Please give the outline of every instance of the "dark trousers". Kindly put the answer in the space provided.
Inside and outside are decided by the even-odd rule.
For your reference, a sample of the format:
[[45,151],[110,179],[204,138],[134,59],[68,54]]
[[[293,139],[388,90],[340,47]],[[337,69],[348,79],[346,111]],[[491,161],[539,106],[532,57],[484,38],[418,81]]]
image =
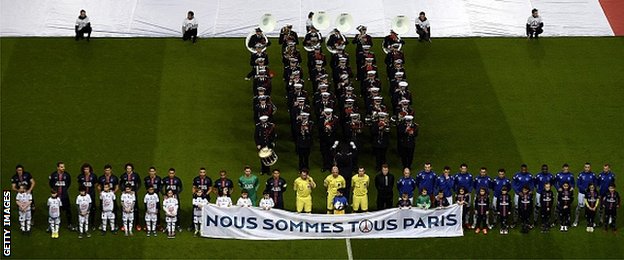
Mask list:
[[383,164],[387,163],[386,157],[387,147],[373,147],[373,151],[376,161],[376,165],[375,167],[376,171],[380,171]]
[[309,147],[305,148],[301,147],[297,147],[297,153],[299,157],[299,170],[304,169],[304,168],[309,169],[309,163],[310,149]]
[[542,227],[547,230],[550,226],[550,221],[551,213],[553,213],[549,210],[546,210],[542,208],[540,211],[540,215],[542,223]]
[[320,150],[322,157],[323,162],[322,163],[322,171],[328,170],[332,167],[333,161],[333,157],[331,151],[331,147],[333,144],[334,140],[330,139],[325,140],[321,139],[320,144]]
[[415,148],[414,146],[408,147],[404,147],[406,146],[399,145],[398,148],[398,152],[401,158],[403,168],[407,168],[411,169],[411,168],[413,161],[414,154]]
[[527,36],[529,36],[531,38],[536,37],[534,38],[538,38],[538,35],[544,32],[542,28],[537,28],[533,29],[531,28],[527,28],[526,31]]
[[[595,222],[596,212],[597,211],[593,211],[586,207],[585,211],[585,215],[587,222],[587,227],[593,227]],[[598,210],[597,208],[596,210]]]
[[284,205],[283,198],[282,196],[279,196],[277,200],[277,201],[274,202],[275,204],[274,208],[279,209],[284,209]]
[[77,41],[85,38],[84,35],[85,33],[87,34],[87,38],[86,38],[88,41],[90,40],[90,36],[92,31],[92,29],[90,25],[88,25],[79,30],[76,27],[76,33],[75,40]]
[[560,209],[559,214],[560,218],[560,222],[562,226],[570,226],[570,222],[571,210],[569,207],[565,209]]
[[184,41],[192,39],[193,44],[197,39],[197,33],[198,33],[197,29],[191,29],[186,31],[185,31],[183,35],[183,39]]
[[501,225],[501,229],[506,230],[508,229],[508,215],[504,215],[500,214],[498,216],[499,221]]
[[605,228],[612,227],[615,231],[616,225],[616,221],[617,213],[616,209],[611,209],[613,210],[606,209],[605,212]]
[[518,214],[519,212],[520,221],[523,227],[531,224],[530,221],[531,211],[533,210],[527,209],[519,209]]
[[487,223],[486,218],[487,220],[487,214],[484,214],[476,213],[476,220],[477,218],[476,224],[476,228],[482,228],[480,229],[487,228]]
[[[134,192],[135,201],[134,206],[134,221],[135,225],[139,225],[139,224],[141,220],[139,216],[140,216],[139,211],[139,200],[136,189]],[[143,220],[144,222],[144,217]]]
[[430,29],[429,27],[426,33],[422,28],[418,27],[417,28],[417,33],[419,36],[419,41],[429,41],[431,33]]
[[66,197],[61,197],[61,201],[62,205],[60,208],[60,210],[65,212],[65,214],[67,221],[68,225],[72,226],[71,225],[73,224],[72,211],[69,196],[64,196]]
[[392,202],[393,202],[393,195],[391,192],[390,194],[378,195],[377,198],[377,209],[380,210],[391,208],[395,207],[394,206]]

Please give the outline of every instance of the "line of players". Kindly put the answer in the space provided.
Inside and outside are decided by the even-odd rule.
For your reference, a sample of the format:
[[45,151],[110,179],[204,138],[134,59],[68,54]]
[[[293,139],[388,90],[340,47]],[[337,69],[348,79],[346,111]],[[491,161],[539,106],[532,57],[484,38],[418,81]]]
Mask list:
[[[323,37],[312,25],[304,38],[304,48],[307,52],[308,79],[314,92],[309,94],[305,89],[304,71],[301,66],[302,56],[297,47],[299,40],[291,25],[286,25],[280,32],[279,43],[282,49],[283,79],[287,95],[286,100],[290,117],[291,136],[296,145],[296,151],[299,157],[299,169],[309,169],[309,157],[316,127],[323,161],[321,172],[328,171],[334,163],[334,154],[340,141],[352,149],[355,155],[364,141],[362,135],[365,126],[369,126],[372,140],[370,140],[376,160],[376,169],[380,170],[382,164],[387,163],[386,153],[389,146],[391,125],[397,125],[397,146],[404,167],[411,168],[413,158],[415,142],[419,126],[414,120],[414,113],[411,107],[412,95],[409,90],[404,67],[405,56],[400,49],[404,43],[394,31],[384,38],[383,47],[390,50],[384,60],[389,82],[388,92],[391,97],[391,108],[387,107],[381,94],[382,85],[378,74],[377,59],[375,53],[371,51],[373,44],[372,37],[366,33],[367,28],[363,25],[358,27],[359,32],[350,43],[356,44],[356,73],[354,74],[350,64],[351,59],[345,48],[349,41],[335,28],[326,43],[333,50],[329,62],[322,50]],[[254,107],[254,119],[256,123],[255,140],[258,149],[265,147],[274,148],[276,136],[273,118],[276,108],[271,99],[273,73],[269,69],[269,58],[265,51],[271,43],[258,27],[248,43],[248,47],[255,48],[256,52],[251,54],[250,61],[252,69],[245,79],[253,79]],[[353,78],[360,83],[360,95],[356,93]],[[363,100],[365,108],[359,109],[358,100]],[[269,173],[269,167],[263,166],[262,173]],[[329,63],[331,74],[325,69]],[[354,165],[357,165],[357,156],[354,156]],[[338,131],[342,127],[342,136]]]
[[[534,175],[529,172],[527,166],[523,164],[520,169],[511,180],[506,177],[505,169],[499,169],[497,178],[490,178],[485,167],[480,168],[479,175],[473,178],[465,164],[460,165],[460,172],[451,177],[449,167],[445,167],[443,175],[437,176],[431,169],[431,164],[425,164],[425,169],[414,179],[406,175],[399,182],[401,192],[412,198],[417,185],[420,192],[434,191],[441,197],[446,198],[448,204],[454,202],[463,206],[463,222],[466,228],[476,228],[475,233],[482,231],[487,235],[487,228],[492,229],[498,219],[501,223],[500,234],[507,234],[510,226],[520,225],[522,232],[527,232],[539,223],[538,216],[541,220],[541,231],[546,232],[560,220],[560,231],[568,231],[570,225],[577,226],[581,212],[585,214],[587,221],[586,231],[593,232],[595,227],[604,224],[607,231],[609,227],[616,231],[616,217],[620,202],[619,194],[615,190],[615,175],[610,169],[609,164],[605,164],[601,173],[597,176],[591,169],[591,165],[586,163],[576,179],[570,171],[568,165],[564,164],[561,171],[555,175],[550,173],[547,165],[542,165],[541,172]],[[577,205],[572,223],[572,207],[576,196]],[[559,218],[554,221],[550,219],[553,214]],[[578,196],[573,195],[576,187],[578,191]],[[415,204],[423,205],[422,199]],[[513,217],[513,222],[508,221],[509,216]],[[594,222],[598,214],[599,223]],[[509,194],[514,191],[513,199]],[[490,216],[494,222],[490,224]],[[405,186],[406,182],[412,186]],[[473,199],[472,194],[475,190]]]
[[[99,228],[104,236],[108,227],[115,235],[120,228],[127,236],[133,235],[133,228],[139,231],[144,228],[139,224],[140,218],[139,203],[143,202],[145,211],[144,216],[147,236],[156,236],[161,224],[161,206],[165,216],[166,230],[170,238],[176,237],[174,233],[182,231],[179,225],[179,203],[183,189],[182,180],[176,176],[175,168],[169,168],[165,178],[158,176],[155,167],[150,167],[147,176],[142,180],[134,170],[134,165],[128,162],[125,166],[125,172],[119,177],[112,173],[112,165],[104,165],[104,175],[96,176],[91,165],[86,163],[81,166],[81,172],[77,178],[80,194],[72,201],[69,190],[72,183],[71,175],[66,171],[64,162],[57,162],[55,171],[49,175],[49,185],[52,194],[47,201],[49,229],[52,238],[58,238],[62,212],[65,216],[70,230],[79,232],[79,238],[90,237],[89,230],[96,230],[96,216],[99,210],[101,218]],[[220,194],[216,204],[226,204],[235,188],[232,180],[228,178],[225,170],[219,171],[219,178],[213,182],[206,174],[206,168],[200,168],[198,175],[193,180],[193,213],[192,226],[188,229],[198,235],[201,218],[201,207],[210,201],[210,193]],[[32,192],[36,185],[35,178],[21,165],[16,165],[16,173],[12,178],[12,189],[17,192],[16,201],[19,208],[19,221],[22,232],[30,235],[32,224],[32,213],[35,209]],[[274,168],[272,176],[266,182],[265,196],[269,196],[261,205],[283,209],[283,194],[286,190],[286,181],[280,177],[280,171]],[[244,167],[244,173],[238,180],[239,186],[248,197],[237,205],[257,206],[258,201],[256,197],[259,185],[258,176],[251,174],[251,167]],[[78,209],[78,228],[74,226],[75,221],[72,214],[72,204]],[[146,193],[142,200],[138,197],[141,186],[145,187]],[[118,219],[121,211],[121,225],[114,220]],[[117,196],[121,191],[120,203],[117,203]],[[99,197],[100,203],[95,202]],[[160,195],[164,196],[161,202]]]

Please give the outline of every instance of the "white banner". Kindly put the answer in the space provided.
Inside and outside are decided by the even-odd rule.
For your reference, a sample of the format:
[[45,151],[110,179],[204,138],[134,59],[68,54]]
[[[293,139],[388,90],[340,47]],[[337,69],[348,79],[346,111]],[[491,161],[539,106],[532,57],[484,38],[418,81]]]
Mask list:
[[414,238],[437,237],[454,237],[463,236],[463,230],[461,224],[461,215],[462,208],[456,205],[443,209],[430,210],[393,208],[375,212],[340,215],[310,214],[300,214],[277,209],[265,210],[258,208],[238,207],[222,208],[209,204],[203,208],[202,214],[201,237],[255,240],[325,239],[362,238]]

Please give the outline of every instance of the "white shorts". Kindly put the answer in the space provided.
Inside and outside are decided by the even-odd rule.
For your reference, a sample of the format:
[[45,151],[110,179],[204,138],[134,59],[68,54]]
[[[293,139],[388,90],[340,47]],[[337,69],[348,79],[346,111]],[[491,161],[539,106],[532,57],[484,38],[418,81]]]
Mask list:
[[54,224],[59,225],[61,220],[60,221],[60,217],[54,217],[56,218],[50,217],[48,219],[49,224]]
[[129,213],[123,212],[122,217],[122,221],[134,221],[134,213],[132,212]]
[[168,216],[166,218],[166,222],[169,223],[173,223],[177,222],[177,218],[176,216],[172,217]]
[[102,212],[101,216],[103,220],[114,220],[115,218],[115,214],[111,211],[106,211]]
[[498,198],[495,196],[493,196],[491,207],[492,210],[495,211],[496,211],[497,207],[496,204],[497,206],[497,202]]
[[514,195],[514,208],[518,209],[516,208],[518,208],[519,195],[515,194]]
[[535,203],[536,207],[540,207],[541,205],[541,194],[537,192],[536,193],[536,201]]
[[32,215],[31,210],[26,210],[28,211],[19,211],[19,221],[21,222],[26,221],[30,221],[32,219]]
[[579,207],[583,207],[585,206],[584,203],[585,194],[583,194],[579,192],[578,195],[578,205]]
[[453,197],[451,196],[447,197],[446,198],[446,199],[450,206],[451,205],[453,204]]
[[148,222],[153,221],[153,222],[157,221],[157,214],[155,213],[146,213],[145,216],[145,221]]

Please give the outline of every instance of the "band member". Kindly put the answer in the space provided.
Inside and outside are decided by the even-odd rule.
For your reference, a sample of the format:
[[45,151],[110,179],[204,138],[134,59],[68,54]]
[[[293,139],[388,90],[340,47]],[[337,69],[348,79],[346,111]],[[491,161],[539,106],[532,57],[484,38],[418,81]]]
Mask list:
[[387,107],[382,103],[383,101],[383,97],[379,96],[375,96],[373,99],[373,104],[370,105],[367,110],[368,117],[373,120],[376,120],[378,113],[384,112],[387,113]]
[[314,13],[315,12],[309,12],[308,17],[307,15],[306,26],[306,32],[310,32],[313,28],[314,30],[313,22],[312,17],[313,19]]
[[416,31],[419,36],[419,42],[426,41],[431,42],[430,35],[431,37],[430,28],[430,24],[424,12],[421,11],[418,18],[417,18],[415,23]]
[[270,40],[266,37],[264,36],[263,32],[260,28],[256,28],[255,31],[255,35],[253,35],[250,39],[248,43],[248,47],[252,48],[256,46],[259,43],[267,47],[271,45],[271,44]]
[[270,196],[273,200],[275,204],[274,208],[280,209],[284,209],[283,193],[287,190],[287,183],[285,179],[280,176],[280,169],[273,169],[272,175],[273,176],[266,181],[266,187],[264,192],[268,192]]
[[348,43],[345,38],[337,28],[334,28],[331,35],[330,35],[328,40],[327,43],[328,48],[333,49],[337,48],[339,46],[343,45],[347,45]]
[[[346,57],[339,57],[338,62],[337,66],[332,70],[333,77],[333,81],[336,83],[340,82],[345,79],[351,78],[353,73],[352,72],[351,68],[348,64],[348,58]],[[341,76],[346,74],[346,78],[342,79]],[[337,89],[338,91],[338,86]],[[337,93],[340,94],[342,93]]]
[[287,104],[289,108],[289,112],[290,111],[292,107],[297,106],[299,98],[303,98],[304,102],[308,103],[307,102],[307,98],[308,94],[303,88],[303,84],[297,83],[293,85],[293,89],[287,93]]
[[532,15],[528,17],[526,25],[526,32],[528,39],[532,39],[533,38],[537,39],[539,36],[539,34],[543,33],[543,28],[544,24],[542,20],[541,16],[539,16],[538,11],[537,9],[532,9]]
[[404,81],[401,82],[399,82],[399,88],[392,93],[392,104],[393,104],[395,108],[400,105],[400,101],[407,100],[411,104],[412,98],[411,92],[408,89],[407,91],[408,83]]
[[319,69],[319,65],[321,69],[325,66],[326,62],[326,57],[321,50],[320,44],[316,46],[314,46],[314,51],[308,53],[308,66],[310,77],[310,79],[316,79],[314,78],[322,73],[313,73],[313,69],[321,70]]
[[257,123],[261,122],[261,117],[263,116],[267,116],[269,120],[269,121],[273,121],[272,119],[277,109],[275,105],[270,101],[270,97],[268,96],[260,96],[258,97],[259,103],[254,108],[254,122]]
[[269,65],[269,59],[267,54],[264,50],[263,52],[264,45],[260,43],[258,43],[254,46],[256,52],[255,52],[250,55],[250,66],[253,67],[260,65],[261,65],[260,62],[264,62],[263,63],[262,65],[267,66]]
[[194,17],[194,12],[190,10],[187,14],[186,20],[185,18],[182,25],[182,29],[183,39],[184,41],[192,39],[192,42],[195,43],[197,39],[198,29],[198,24],[195,18]]
[[418,135],[419,125],[413,122],[413,115],[408,115],[404,117],[404,120],[397,125],[397,144],[398,152],[401,158],[403,168],[411,168],[412,163],[413,161],[415,145],[415,139]]
[[[324,111],[328,108],[332,110],[336,108],[336,103],[335,98],[331,93],[326,90],[326,85],[319,85],[319,87],[325,88],[325,90],[319,90],[320,93],[315,93],[314,100],[315,98],[315,107],[318,117],[320,117]],[[318,98],[317,96],[320,96],[320,99],[316,100]]]
[[334,50],[334,52],[331,57],[330,66],[332,70],[336,69],[339,64],[341,58],[346,58],[345,63],[345,64],[349,64],[348,60],[349,56],[347,52],[345,52],[345,45],[338,45]]
[[[268,67],[266,65],[267,58],[257,58],[255,61],[256,66],[252,66],[251,71],[245,76],[244,80],[249,80],[254,79],[254,83],[253,86],[257,88],[259,84],[265,84],[264,79],[269,78],[267,74]],[[265,78],[262,77],[267,77]]]
[[[343,108],[342,111],[341,118],[348,121],[348,120],[353,113],[359,113],[359,109],[356,103],[355,104],[355,99],[351,97],[346,97],[341,107]],[[346,96],[344,95],[341,97],[343,98]],[[343,122],[346,124],[349,122]]]
[[306,103],[306,98],[302,97],[298,97],[297,100],[296,104],[290,109],[291,135],[296,143],[297,137],[300,130],[298,124],[299,117],[300,117],[302,113],[306,113],[307,114],[311,113],[311,107],[307,104]]
[[[299,65],[299,60],[301,59],[294,58],[290,58],[289,62],[288,60],[288,65],[284,67],[284,72],[283,79],[288,87],[290,82],[293,78],[293,73],[298,72],[300,78],[301,76],[302,69]],[[287,90],[292,90],[288,88],[287,88]]]
[[347,120],[344,128],[345,136],[346,140],[355,144],[359,147],[361,147],[362,141],[362,131],[364,127],[364,123],[362,122],[361,117],[359,113],[353,113],[348,116],[350,117],[345,117]]
[[365,57],[363,62],[364,64],[358,67],[357,80],[360,81],[364,80],[365,78],[369,76],[368,72],[373,71],[377,71],[378,69],[375,63],[375,58],[373,57]]
[[[277,132],[274,123],[269,122],[269,116],[264,115],[259,117],[260,122],[256,124],[254,137],[257,149],[259,150],[265,147],[272,149],[275,147],[275,143],[277,136]],[[261,161],[261,171],[262,175],[270,173],[270,167],[264,165]]]
[[290,42],[284,50],[282,54],[282,61],[284,66],[288,66],[293,59],[297,63],[299,62],[298,61],[302,60],[301,53],[298,51],[294,42]]
[[394,79],[394,75],[399,72],[403,72],[403,79],[407,79],[407,77],[405,69],[403,65],[403,60],[401,59],[396,59],[395,61],[394,59],[393,66],[389,68],[388,69],[388,73],[387,75],[390,80],[393,79]]
[[337,137],[337,130],[340,125],[339,122],[339,118],[333,114],[333,108],[325,108],[322,113],[319,117],[319,126],[320,149],[323,161],[321,171],[324,172],[330,169],[333,163],[333,157],[330,149],[332,145],[336,141]]
[[272,78],[269,74],[268,67],[264,66],[258,66],[252,70],[253,75],[253,79],[252,90],[254,90],[254,95],[259,95],[259,93],[257,93],[258,88],[260,87],[264,88],[264,95],[268,95],[267,96],[271,95],[272,91]]
[[312,134],[313,122],[309,120],[310,113],[302,112],[297,120],[296,127],[297,134],[296,135],[296,147],[297,153],[299,157],[299,170],[308,169],[309,165],[309,159],[310,151],[312,144]]
[[405,44],[405,41],[401,39],[397,33],[393,30],[391,30],[389,35],[385,36],[382,44],[384,49],[389,49],[390,47],[391,46],[395,44],[401,44],[401,45]]
[[395,114],[394,119],[399,122],[403,121],[403,119],[407,116],[413,116],[414,114],[413,110],[410,106],[409,104],[409,100],[404,99],[404,100],[399,101],[398,107],[395,108],[394,112]]
[[75,38],[76,41],[86,38],[84,36],[85,32],[87,35],[86,41],[90,41],[90,37],[92,30],[92,28],[89,19],[86,14],[86,10],[81,10],[79,15],[76,21],[75,28],[76,35]]
[[299,44],[298,40],[298,36],[296,32],[292,31],[292,24],[287,24],[281,29],[278,43],[282,46],[282,50],[284,50],[289,44],[294,43],[294,45],[298,45]]
[[367,70],[362,69],[367,58],[371,58],[371,65],[374,65],[376,61],[375,60],[375,54],[371,51],[370,50],[371,45],[366,44],[368,45],[363,45],[361,51],[356,52],[356,63],[357,75],[357,79],[360,80],[364,77]]
[[361,81],[361,95],[363,96],[367,96],[369,92],[369,89],[374,87],[379,88],[381,88],[381,83],[379,79],[377,78],[376,74],[377,74],[375,70],[369,70],[371,71],[367,71],[367,77],[365,80]]
[[364,44],[369,46],[369,48],[374,45],[371,36],[367,34],[367,27],[362,25],[361,25],[356,28],[359,32],[359,33],[355,35],[354,39],[352,41],[353,44],[356,44],[356,53],[362,52]]
[[405,61],[404,57],[404,53],[399,49],[400,45],[397,43],[393,43],[395,44],[392,44],[391,50],[386,56],[384,62],[386,66],[387,71],[387,75],[391,75],[391,70],[394,65],[395,61],[400,60],[402,64],[404,60]]
[[387,164],[386,155],[387,149],[389,145],[390,125],[388,118],[388,114],[385,112],[379,112],[377,120],[373,120],[371,127],[372,142],[373,152],[375,157],[376,163],[376,169],[377,171],[381,170],[382,164]]
[[320,47],[322,43],[322,36],[315,27],[311,27],[307,32],[305,36],[304,37],[304,43],[305,49],[309,51],[314,48],[318,46],[320,49]]

